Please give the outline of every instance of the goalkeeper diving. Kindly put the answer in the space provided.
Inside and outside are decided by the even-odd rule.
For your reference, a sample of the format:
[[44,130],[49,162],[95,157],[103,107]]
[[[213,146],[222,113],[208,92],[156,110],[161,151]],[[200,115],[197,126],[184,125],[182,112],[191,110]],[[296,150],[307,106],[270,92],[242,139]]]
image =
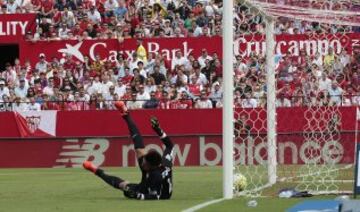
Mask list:
[[152,117],[150,121],[152,128],[160,138],[165,146],[164,154],[162,155],[155,150],[150,150],[146,152],[142,137],[137,127],[133,121],[126,106],[123,101],[119,101],[114,104],[121,114],[128,127],[134,146],[138,162],[142,176],[141,182],[137,184],[131,183],[119,177],[107,175],[103,170],[95,166],[90,161],[86,161],[82,164],[84,168],[92,172],[103,180],[108,184],[116,189],[122,190],[125,196],[129,198],[141,200],[151,200],[170,199],[172,194],[172,175],[173,157],[172,155],[173,145],[170,139],[161,128],[157,119],[158,118]]

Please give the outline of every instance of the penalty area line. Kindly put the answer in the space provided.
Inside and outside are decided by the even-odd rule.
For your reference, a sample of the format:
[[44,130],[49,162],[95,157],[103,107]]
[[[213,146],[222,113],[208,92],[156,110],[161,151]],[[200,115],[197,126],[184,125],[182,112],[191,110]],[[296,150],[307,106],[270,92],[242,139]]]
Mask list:
[[220,202],[226,199],[224,198],[219,198],[221,199],[217,199],[209,201],[199,204],[187,209],[186,209],[181,212],[193,212],[199,210],[213,204],[215,204]]

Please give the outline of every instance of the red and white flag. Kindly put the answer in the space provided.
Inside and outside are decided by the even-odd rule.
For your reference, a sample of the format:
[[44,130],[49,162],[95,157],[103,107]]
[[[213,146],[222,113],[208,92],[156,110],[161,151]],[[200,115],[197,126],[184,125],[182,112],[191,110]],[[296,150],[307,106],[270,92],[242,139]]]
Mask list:
[[56,135],[56,129],[57,111],[54,111],[50,110],[48,111],[31,111],[19,112],[15,112],[15,117],[21,137],[55,137]]

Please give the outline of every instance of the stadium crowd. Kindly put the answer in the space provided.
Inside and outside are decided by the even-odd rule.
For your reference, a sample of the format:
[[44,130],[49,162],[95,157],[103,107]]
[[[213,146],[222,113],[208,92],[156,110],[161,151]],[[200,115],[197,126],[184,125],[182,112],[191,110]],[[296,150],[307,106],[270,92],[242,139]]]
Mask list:
[[[138,39],[138,46],[131,59],[120,54],[115,62],[103,62],[99,59],[91,61],[86,56],[84,64],[77,61],[68,54],[63,62],[56,58],[48,58],[43,54],[39,54],[39,60],[34,66],[28,61],[21,61],[17,59],[6,64],[6,69],[0,72],[0,110],[75,110],[114,109],[113,103],[117,100],[124,100],[130,109],[148,108],[171,109],[204,108],[222,107],[222,62],[216,53],[210,53],[204,48],[199,58],[192,55],[184,57],[180,51],[170,62],[160,55],[149,54],[142,44],[142,38],[155,37],[179,37],[216,36],[222,34],[222,1],[212,0],[156,0],[115,0],[97,1],[85,0],[81,1],[67,0],[35,0],[29,1],[10,0],[2,3],[2,13],[34,12],[38,14],[39,21],[36,33],[29,32],[26,38],[34,42],[41,40],[114,38],[122,42],[126,38]],[[318,54],[309,57],[302,49],[299,56],[289,53],[277,57],[277,107],[286,107],[310,105],[360,105],[359,69],[360,61],[360,54],[356,51],[350,54],[344,50],[339,54],[335,54],[334,49],[330,48],[324,56]],[[264,107],[266,103],[266,89],[265,57],[252,53],[248,59],[237,55],[234,63],[235,89],[234,96],[235,106],[245,108]],[[275,30],[277,34],[283,33],[292,34],[314,32],[318,33],[325,32],[356,31],[356,28],[338,28],[328,25],[311,24],[306,22],[293,22],[287,19],[279,19]],[[262,17],[250,13],[246,8],[236,5],[235,32],[237,37],[245,33],[259,34],[264,33]]]

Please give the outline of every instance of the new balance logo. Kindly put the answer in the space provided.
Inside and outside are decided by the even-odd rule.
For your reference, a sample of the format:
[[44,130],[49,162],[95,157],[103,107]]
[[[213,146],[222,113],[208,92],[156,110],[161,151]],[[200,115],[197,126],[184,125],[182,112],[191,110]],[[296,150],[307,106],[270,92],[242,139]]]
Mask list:
[[77,139],[68,139],[62,147],[62,151],[60,153],[55,165],[53,166],[54,168],[77,167],[81,167],[84,160],[88,160],[92,161],[95,166],[101,166],[105,160],[105,153],[109,147],[109,141],[106,139],[85,139],[84,141],[80,141]]

